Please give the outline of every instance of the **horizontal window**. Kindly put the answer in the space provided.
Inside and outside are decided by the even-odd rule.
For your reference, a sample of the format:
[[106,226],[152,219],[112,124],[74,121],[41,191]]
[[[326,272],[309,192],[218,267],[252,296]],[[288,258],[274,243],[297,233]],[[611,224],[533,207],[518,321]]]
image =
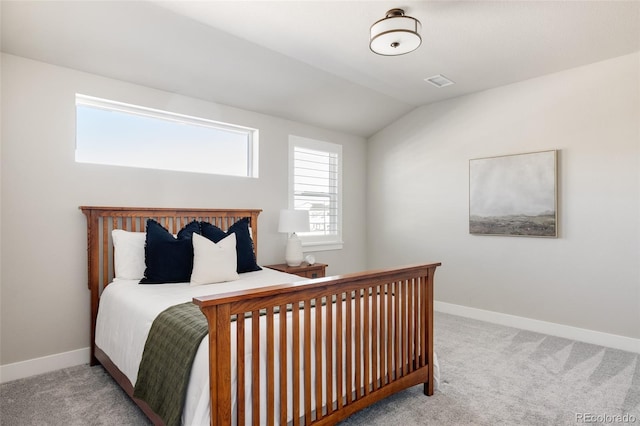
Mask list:
[[257,177],[257,130],[184,115],[80,95],[76,95],[76,162],[179,171],[249,177]]

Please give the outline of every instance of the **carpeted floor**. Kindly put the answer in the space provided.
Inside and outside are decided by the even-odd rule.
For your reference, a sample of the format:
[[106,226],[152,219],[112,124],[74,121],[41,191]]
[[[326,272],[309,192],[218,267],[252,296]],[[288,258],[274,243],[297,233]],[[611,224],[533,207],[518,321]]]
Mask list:
[[[417,386],[390,397],[354,415],[343,422],[341,426],[364,425],[519,425],[640,424],[640,355],[445,314],[436,313],[435,347],[440,361],[441,381],[439,390],[431,398],[422,395],[422,386]],[[3,384],[0,388],[0,424],[4,426],[41,425],[148,425],[146,418],[102,369],[84,365]]]

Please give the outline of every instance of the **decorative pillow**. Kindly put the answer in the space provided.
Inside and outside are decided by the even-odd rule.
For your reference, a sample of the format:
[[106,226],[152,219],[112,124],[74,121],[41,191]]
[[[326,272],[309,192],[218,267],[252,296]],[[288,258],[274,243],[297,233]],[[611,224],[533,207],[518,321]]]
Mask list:
[[202,235],[215,243],[217,243],[231,233],[236,233],[237,273],[256,271],[262,269],[256,262],[252,237],[249,231],[249,218],[243,218],[235,223],[225,232],[211,223],[205,222],[200,223]]
[[166,283],[189,282],[193,265],[193,252],[192,235],[200,233],[198,221],[191,222],[178,232],[177,238],[155,220],[149,219],[146,226],[145,260],[146,268],[140,284],[157,284]]
[[144,275],[145,269],[145,244],[146,234],[143,232],[133,232],[117,229],[111,230],[114,249],[114,262],[115,278],[120,279],[140,280]]
[[196,285],[209,284],[236,280],[240,277],[236,271],[237,266],[236,243],[236,235],[232,233],[216,243],[206,238],[194,233],[192,238],[194,254],[193,267],[190,282],[192,286]]

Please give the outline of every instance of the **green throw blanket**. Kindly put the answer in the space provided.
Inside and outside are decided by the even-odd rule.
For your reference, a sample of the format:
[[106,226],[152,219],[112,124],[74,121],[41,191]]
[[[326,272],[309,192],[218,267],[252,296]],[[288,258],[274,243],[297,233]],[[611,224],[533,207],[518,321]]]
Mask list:
[[208,325],[205,317],[197,306],[191,302],[187,302],[169,308],[159,314],[152,324],[144,349],[134,390],[134,396],[146,402],[163,420],[166,426],[180,425],[187,387],[194,358],[201,341],[208,333]]

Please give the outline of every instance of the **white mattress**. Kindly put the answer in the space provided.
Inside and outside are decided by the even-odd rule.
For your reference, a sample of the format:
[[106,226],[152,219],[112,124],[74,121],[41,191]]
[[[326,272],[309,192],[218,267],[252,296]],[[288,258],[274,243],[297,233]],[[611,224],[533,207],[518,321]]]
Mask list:
[[[135,385],[139,366],[147,337],[152,323],[158,314],[169,307],[181,303],[190,301],[195,297],[298,281],[305,278],[269,269],[264,267],[263,270],[241,274],[241,279],[233,282],[196,286],[191,286],[187,283],[150,285],[140,285],[137,280],[116,280],[107,287],[101,296],[96,328],[96,345],[109,356],[114,363],[127,377],[131,383]],[[183,425],[209,425],[210,405],[208,374],[208,339],[204,338],[195,358],[187,393],[183,418]]]

